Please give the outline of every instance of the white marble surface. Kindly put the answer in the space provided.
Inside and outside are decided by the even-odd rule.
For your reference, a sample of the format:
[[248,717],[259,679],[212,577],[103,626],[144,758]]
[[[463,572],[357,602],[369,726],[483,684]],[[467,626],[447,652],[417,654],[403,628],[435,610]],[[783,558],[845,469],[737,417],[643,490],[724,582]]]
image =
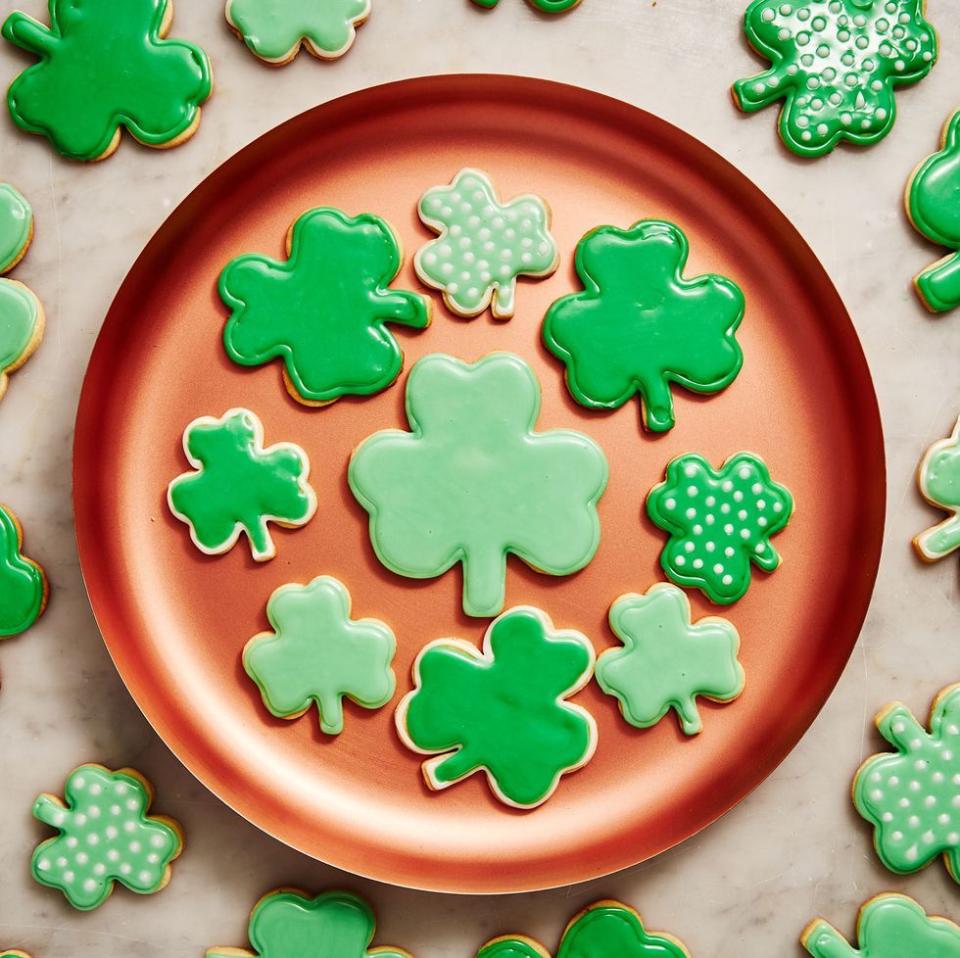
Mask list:
[[[897,96],[900,115],[892,135],[866,153],[845,149],[818,163],[799,162],[778,147],[772,111],[745,118],[730,105],[726,84],[757,67],[738,30],[744,0],[586,0],[575,14],[551,19],[535,16],[522,0],[503,0],[498,10],[484,15],[465,0],[379,0],[352,53],[332,67],[304,56],[287,69],[267,73],[232,36],[223,22],[220,0],[179,0],[174,33],[202,43],[214,60],[217,88],[195,140],[175,152],[150,152],[127,141],[108,163],[87,167],[60,161],[43,140],[17,133],[5,115],[0,118],[0,178],[17,184],[36,207],[38,231],[32,252],[15,274],[39,293],[49,312],[46,341],[0,405],[0,498],[16,507],[28,531],[30,552],[46,563],[56,593],[48,613],[34,632],[0,646],[0,947],[21,947],[39,958],[200,956],[207,945],[244,942],[247,910],[262,892],[283,883],[321,890],[332,883],[358,889],[374,901],[380,920],[379,942],[402,944],[422,958],[467,958],[488,935],[520,929],[553,945],[568,915],[593,898],[615,895],[638,905],[653,927],[672,930],[700,957],[798,955],[797,935],[809,918],[820,913],[850,931],[858,902],[884,889],[903,889],[931,910],[960,918],[960,891],[940,866],[900,880],[881,869],[846,794],[852,771],[879,744],[869,719],[877,707],[898,696],[924,715],[934,692],[960,677],[960,592],[956,560],[926,569],[913,559],[908,539],[934,517],[916,494],[912,471],[924,447],[947,432],[960,408],[960,316],[932,319],[907,289],[910,275],[940,254],[913,234],[901,211],[900,193],[911,167],[935,147],[941,122],[960,102],[960,7],[952,0],[929,0],[929,16],[942,33],[942,60],[927,80]],[[494,898],[446,897],[388,888],[343,875],[275,843],[220,804],[181,767],[144,721],[115,673],[89,611],[75,555],[70,498],[70,444],[75,409],[87,357],[111,298],[142,246],[184,195],[235,151],[282,120],[338,94],[382,81],[452,70],[527,73],[578,83],[646,107],[697,136],[744,169],[791,217],[826,265],[853,315],[877,382],[887,441],[889,494],[887,540],[877,590],[862,638],[834,695],[798,748],[765,784],[718,824],[655,861],[589,885],[535,895]],[[26,862],[43,830],[30,819],[31,799],[44,788],[59,788],[64,771],[83,760],[136,765],[161,786],[163,808],[185,824],[190,842],[169,889],[152,900],[121,893],[93,915],[73,912],[56,892],[32,884]],[[0,51],[0,83],[6,84],[27,61],[5,46]],[[16,7],[45,18],[44,0],[0,0],[0,18]]]

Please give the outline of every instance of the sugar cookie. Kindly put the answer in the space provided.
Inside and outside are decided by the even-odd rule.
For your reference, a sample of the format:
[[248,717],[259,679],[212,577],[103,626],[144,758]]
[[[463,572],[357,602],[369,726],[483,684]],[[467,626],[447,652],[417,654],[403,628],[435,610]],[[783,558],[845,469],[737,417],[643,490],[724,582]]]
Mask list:
[[[579,4],[582,0],[527,0],[531,5],[538,10],[548,13],[552,13],[563,12],[571,9]],[[499,2],[499,0],[473,0],[474,3],[485,8],[494,8]]]
[[935,442],[926,452],[918,467],[917,479],[920,492],[930,504],[949,513],[949,517],[933,527],[916,536],[912,542],[918,554],[924,561],[934,562],[960,548],[960,418],[949,437]]
[[49,589],[45,572],[40,565],[22,554],[22,528],[14,513],[0,504],[0,639],[22,633],[36,622],[46,608]]

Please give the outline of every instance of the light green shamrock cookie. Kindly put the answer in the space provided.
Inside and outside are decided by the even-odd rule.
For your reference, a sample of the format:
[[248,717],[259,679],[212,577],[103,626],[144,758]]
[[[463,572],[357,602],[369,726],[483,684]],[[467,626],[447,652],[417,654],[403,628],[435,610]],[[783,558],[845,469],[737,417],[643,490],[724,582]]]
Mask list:
[[960,548],[960,418],[949,437],[936,442],[928,449],[918,468],[918,485],[923,496],[931,504],[949,513],[949,517],[933,527],[916,536],[913,541],[916,551],[924,561],[934,562]]

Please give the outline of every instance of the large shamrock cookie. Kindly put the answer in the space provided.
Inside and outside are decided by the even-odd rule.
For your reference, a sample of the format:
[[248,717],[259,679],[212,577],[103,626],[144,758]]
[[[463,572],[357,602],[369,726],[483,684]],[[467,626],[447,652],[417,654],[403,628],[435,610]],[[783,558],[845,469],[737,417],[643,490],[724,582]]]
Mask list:
[[507,554],[514,554],[542,573],[566,576],[587,566],[598,548],[600,531],[596,505],[606,486],[608,470],[604,452],[584,434],[567,430],[534,431],[540,407],[540,385],[527,363],[511,353],[493,353],[471,365],[442,354],[432,354],[417,362],[407,380],[406,409],[412,432],[385,430],[368,437],[353,453],[348,473],[351,490],[370,516],[370,538],[379,560],[395,573],[417,579],[439,576],[458,563],[463,564],[463,609],[470,616],[493,616],[504,606]]
[[40,62],[26,69],[9,87],[8,104],[13,120],[26,131],[45,135],[62,155],[77,160],[102,160],[117,149],[123,127],[146,146],[172,148],[190,137],[199,125],[201,106],[212,90],[210,66],[203,49],[182,40],[164,40],[172,20],[172,5],[165,0],[49,0],[50,28],[21,13],[12,13],[3,25],[4,38],[41,58]]
[[935,442],[927,451],[918,467],[918,485],[923,496],[931,504],[950,513],[949,518],[916,536],[913,541],[914,547],[921,558],[928,562],[934,562],[960,548],[960,418],[949,438]]
[[744,295],[732,281],[713,273],[686,280],[682,274],[689,254],[686,236],[673,224],[648,219],[625,230],[605,225],[586,234],[577,245],[576,266],[584,291],[562,297],[547,312],[542,329],[545,346],[566,365],[567,388],[579,404],[596,409],[617,409],[638,394],[642,402],[645,426],[656,433],[673,428],[674,419],[671,382],[700,393],[713,393],[730,385],[742,366],[742,352],[734,335],[744,315]]
[[32,626],[44,611],[48,596],[48,584],[43,568],[37,563],[22,554],[22,529],[15,515],[4,507],[0,505],[0,639],[19,634]]
[[410,749],[432,756],[421,767],[429,788],[440,791],[483,769],[496,796],[504,803],[529,810],[545,802],[556,788],[562,775],[580,768],[590,760],[596,747],[596,725],[588,711],[565,700],[591,680],[595,654],[589,641],[579,632],[555,630],[549,618],[537,609],[521,606],[502,614],[486,630],[482,653],[469,643],[458,639],[440,639],[425,646],[414,663],[414,689],[399,703],[395,716],[400,737]]
[[745,13],[745,33],[750,44],[774,65],[765,72],[733,84],[734,102],[745,112],[754,112],[781,98],[785,100],[780,116],[780,136],[788,148],[801,156],[818,157],[830,152],[843,139],[865,146],[879,141],[893,126],[896,109],[894,87],[919,81],[928,74],[937,58],[937,39],[934,30],[924,18],[924,0],[753,0]]
[[335,208],[317,208],[301,215],[287,235],[288,260],[278,261],[259,255],[244,255],[232,261],[222,272],[219,284],[220,296],[232,312],[224,331],[225,349],[235,363],[253,367],[280,358],[284,364],[284,380],[291,396],[306,405],[323,405],[349,394],[367,396],[391,386],[401,372],[404,357],[387,323],[402,324],[419,330],[429,326],[429,305],[421,295],[387,288],[399,271],[402,259],[399,243],[386,221],[369,213],[352,218]]

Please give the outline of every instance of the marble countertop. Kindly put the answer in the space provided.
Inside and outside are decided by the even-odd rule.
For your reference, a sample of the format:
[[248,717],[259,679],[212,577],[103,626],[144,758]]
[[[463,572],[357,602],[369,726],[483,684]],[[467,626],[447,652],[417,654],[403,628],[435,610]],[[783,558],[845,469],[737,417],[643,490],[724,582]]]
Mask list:
[[[49,325],[43,345],[0,404],[0,498],[14,506],[27,529],[29,552],[44,562],[56,592],[47,615],[31,633],[0,645],[0,947],[20,947],[39,958],[199,956],[207,945],[244,942],[248,910],[261,893],[282,884],[315,889],[345,885],[369,897],[379,915],[378,941],[400,944],[421,958],[467,958],[494,933],[522,930],[553,947],[567,918],[590,900],[613,895],[637,906],[653,928],[671,930],[700,958],[801,955],[796,938],[808,919],[821,914],[850,933],[859,902],[882,890],[904,890],[931,911],[960,919],[960,892],[941,866],[900,879],[881,868],[847,795],[851,774],[863,758],[880,747],[870,716],[896,697],[925,717],[933,694],[960,677],[960,582],[956,560],[925,568],[915,560],[908,541],[934,517],[915,491],[914,468],[925,446],[948,432],[960,407],[960,318],[928,316],[907,287],[912,273],[941,255],[912,232],[902,212],[901,191],[912,166],[935,148],[941,123],[960,102],[960,7],[948,0],[930,0],[928,13],[944,41],[941,62],[923,83],[898,94],[899,117],[892,135],[866,153],[844,148],[819,163],[800,162],[778,146],[774,110],[747,118],[731,107],[726,84],[757,69],[738,28],[745,0],[588,0],[570,17],[538,18],[522,0],[503,0],[496,12],[483,13],[464,0],[378,0],[350,55],[331,66],[305,56],[283,70],[267,73],[226,29],[219,0],[180,0],[173,33],[203,44],[215,62],[216,88],[194,141],[172,152],[145,150],[126,140],[110,161],[89,167],[59,160],[42,139],[20,134],[0,116],[0,179],[15,183],[36,210],[38,232],[31,253],[16,272],[45,302]],[[454,897],[394,889],[347,876],[284,847],[236,816],[190,777],[147,725],[113,669],[87,604],[74,545],[70,491],[72,427],[85,365],[110,300],[142,247],[182,197],[235,151],[288,117],[352,89],[418,74],[472,71],[523,73],[577,83],[637,104],[690,131],[740,167],[788,214],[822,260],[853,315],[876,381],[886,436],[889,490],[885,549],[875,595],[863,633],[836,691],[798,747],[766,782],[717,824],[654,861],[588,885],[514,897]],[[153,900],[120,893],[95,914],[74,913],[57,893],[32,883],[26,862],[43,829],[29,818],[34,795],[61,785],[65,771],[84,760],[137,767],[162,786],[162,808],[183,821],[190,841],[169,888]],[[0,83],[5,85],[26,61],[5,44],[0,50]],[[44,0],[0,0],[0,19],[16,7],[45,20]]]

